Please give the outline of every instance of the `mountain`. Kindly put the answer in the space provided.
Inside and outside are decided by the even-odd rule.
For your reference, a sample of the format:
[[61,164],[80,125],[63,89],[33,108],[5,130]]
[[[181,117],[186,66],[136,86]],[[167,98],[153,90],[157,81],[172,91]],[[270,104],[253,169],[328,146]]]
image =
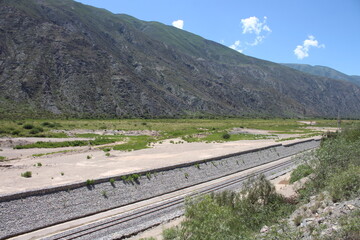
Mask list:
[[319,76],[335,79],[348,81],[360,86],[360,76],[358,76],[352,75],[354,76],[347,75],[334,69],[328,67],[315,65],[315,66],[304,64],[282,64],[284,65],[297,70],[307,73]]
[[360,88],[351,83],[302,73],[282,65],[246,56],[227,47],[182,30],[156,22],[145,22],[127,15],[116,14],[68,0],[0,0],[0,117],[13,117],[22,116],[37,117],[58,116],[81,117],[174,117],[194,115],[246,116],[253,117],[300,117],[307,116],[336,117],[340,110],[342,116],[351,117],[360,117]]

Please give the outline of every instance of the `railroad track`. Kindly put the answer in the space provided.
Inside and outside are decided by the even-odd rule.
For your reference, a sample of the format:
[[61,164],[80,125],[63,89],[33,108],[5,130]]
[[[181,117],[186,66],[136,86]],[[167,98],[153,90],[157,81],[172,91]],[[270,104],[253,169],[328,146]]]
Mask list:
[[[241,184],[252,176],[262,174],[268,175],[279,170],[293,165],[295,161],[291,157],[287,157],[289,160],[267,167],[243,176],[231,177],[232,175],[223,178],[230,178],[221,182],[213,183],[199,189],[187,193],[183,193],[179,195],[166,198],[159,202],[137,208],[103,220],[98,221],[63,232],[59,233],[41,239],[52,240],[57,240],[64,239],[68,240],[75,239],[121,239],[135,234],[144,230],[146,228],[136,230],[129,233],[121,233],[121,230],[127,228],[134,223],[140,222],[144,219],[151,219],[151,215],[156,215],[162,212],[171,211],[175,209],[179,210],[183,212],[183,208],[185,201],[185,197],[196,197],[210,193],[228,189]],[[112,234],[108,232],[118,232],[118,234]],[[150,226],[145,227],[147,228],[151,227],[158,224],[154,224]],[[238,175],[238,173],[233,175]]]

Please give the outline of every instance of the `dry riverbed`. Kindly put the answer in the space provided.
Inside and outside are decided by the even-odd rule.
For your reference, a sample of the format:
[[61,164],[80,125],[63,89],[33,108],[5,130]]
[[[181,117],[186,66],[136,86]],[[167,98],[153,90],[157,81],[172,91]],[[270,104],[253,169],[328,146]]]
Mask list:
[[[121,151],[111,150],[107,152],[103,151],[101,147],[111,146],[115,144],[120,144],[125,142],[119,142],[97,146],[66,147],[58,148],[45,148],[13,149],[14,146],[21,144],[21,145],[43,141],[57,142],[79,140],[92,140],[89,138],[0,138],[0,156],[7,158],[0,161],[0,172],[1,176],[0,187],[0,195],[13,193],[15,192],[86,181],[88,179],[93,179],[118,175],[124,175],[135,171],[148,170],[183,163],[215,157],[268,146],[279,144],[279,139],[287,138],[291,137],[296,138],[302,135],[296,134],[275,134],[271,131],[242,128],[234,128],[230,134],[255,134],[268,135],[269,139],[231,141],[219,143],[220,142],[194,142],[190,143],[186,142],[181,139],[169,139],[150,144],[151,148],[134,151]],[[83,134],[119,134],[106,130],[73,130],[65,133],[70,135]],[[137,131],[127,132],[127,134],[144,134],[153,136],[159,133],[145,130],[146,132]],[[27,178],[20,176],[26,172],[31,172],[31,177]],[[281,141],[281,143],[289,143],[297,140],[293,140]]]

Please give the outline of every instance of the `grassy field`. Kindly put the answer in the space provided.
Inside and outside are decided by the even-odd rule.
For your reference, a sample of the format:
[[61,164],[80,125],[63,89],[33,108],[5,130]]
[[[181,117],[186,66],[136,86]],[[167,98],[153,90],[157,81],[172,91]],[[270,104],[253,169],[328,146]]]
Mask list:
[[[114,149],[123,150],[146,148],[151,143],[173,138],[181,138],[185,141],[192,142],[213,142],[263,139],[271,137],[267,135],[241,134],[233,134],[226,136],[228,132],[235,128],[248,128],[274,131],[273,134],[303,134],[304,137],[320,134],[320,132],[306,128],[308,125],[301,123],[296,119],[249,119],[229,118],[227,119],[130,119],[96,120],[82,119],[58,120],[29,119],[16,121],[8,120],[0,120],[0,136],[23,137],[62,137],[67,139],[68,135],[60,131],[66,131],[79,129],[98,130],[119,130],[128,131],[135,130],[139,131],[146,130],[151,130],[159,132],[159,136],[154,137],[144,136],[136,136],[132,137],[120,135],[112,136],[103,136],[91,133],[83,134],[77,134],[76,137],[80,137],[95,138],[91,141],[69,141],[55,144],[37,143],[30,146],[26,146],[23,148],[44,147],[57,147],[72,146],[97,145],[119,141],[126,139],[127,143],[114,146]],[[307,121],[317,122],[316,127],[337,127],[337,120],[312,119]],[[354,120],[343,120],[342,125],[349,125],[355,122]]]

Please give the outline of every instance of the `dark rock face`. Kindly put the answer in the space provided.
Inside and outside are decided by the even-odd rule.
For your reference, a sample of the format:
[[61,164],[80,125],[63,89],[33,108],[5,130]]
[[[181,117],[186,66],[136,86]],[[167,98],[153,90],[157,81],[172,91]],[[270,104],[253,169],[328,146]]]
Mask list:
[[335,117],[340,110],[341,116],[360,117],[360,88],[350,83],[304,74],[280,65],[246,56],[221,45],[184,31],[155,22],[144,22],[125,15],[117,15],[68,0],[59,1],[51,0],[0,0],[0,116],[9,116],[14,113],[36,116],[49,113],[80,117],[119,117],[132,116],[165,117],[200,114],[247,116],[274,116],[283,117],[312,116]]

